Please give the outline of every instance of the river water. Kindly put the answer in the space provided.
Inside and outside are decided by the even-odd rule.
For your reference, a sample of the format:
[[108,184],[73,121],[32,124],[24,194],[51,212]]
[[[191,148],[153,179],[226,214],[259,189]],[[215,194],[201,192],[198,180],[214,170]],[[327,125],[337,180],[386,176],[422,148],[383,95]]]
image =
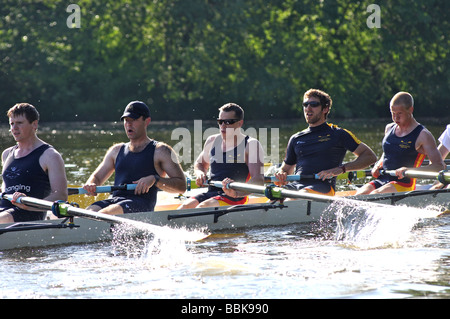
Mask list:
[[[309,298],[450,298],[450,217],[434,218],[417,221],[408,208],[397,208],[389,214],[374,212],[377,219],[368,219],[357,227],[365,231],[365,236],[354,235],[352,229],[340,229],[346,233],[344,240],[336,228],[336,222],[324,220],[315,223],[239,230],[232,234],[211,240],[187,244],[178,240],[157,237],[145,242],[140,241],[124,243],[119,241],[92,244],[16,250],[0,252],[0,297],[18,299],[124,298],[217,300],[264,299],[271,310],[269,300]],[[106,149],[113,143],[123,141],[125,137],[120,123],[43,123],[38,134],[62,152],[70,184],[82,184],[101,160]],[[359,123],[347,123],[352,131],[380,155],[380,143],[385,122],[370,126]],[[194,127],[184,123],[155,123],[148,134],[173,146],[180,140],[170,140],[175,128],[185,125],[190,131]],[[304,124],[297,122],[271,125],[279,128],[279,152],[281,158],[288,138],[294,131],[304,128]],[[0,131],[3,149],[13,143],[7,132],[8,128],[3,126]],[[437,138],[446,123],[433,123],[428,125]],[[182,313],[185,302],[173,309],[174,313]],[[192,163],[183,163],[185,170],[189,171]],[[331,207],[331,211],[337,214],[340,209]]]

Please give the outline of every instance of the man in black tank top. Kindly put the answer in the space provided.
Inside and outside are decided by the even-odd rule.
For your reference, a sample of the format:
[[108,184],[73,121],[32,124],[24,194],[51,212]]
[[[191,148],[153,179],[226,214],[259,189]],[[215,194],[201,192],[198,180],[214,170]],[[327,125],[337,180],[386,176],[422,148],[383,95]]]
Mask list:
[[[233,181],[242,182],[248,182],[254,184],[263,185],[264,181],[263,170],[264,151],[259,141],[243,134],[241,128],[243,124],[244,112],[239,105],[233,103],[229,103],[219,108],[219,116],[217,121],[221,133],[210,136],[205,143],[204,148],[198,157],[194,166],[194,171],[196,178],[196,185],[203,186],[207,181],[207,173],[210,169],[211,181],[221,181],[225,185]],[[184,209],[198,207],[208,207],[245,204],[248,200],[248,194],[224,188],[218,188],[210,186],[208,191],[186,200],[178,209]]]
[[[413,169],[417,171],[438,171],[445,169],[445,165],[437,148],[435,140],[432,134],[424,127],[417,122],[413,116],[414,102],[412,95],[407,92],[399,92],[390,100],[390,109],[393,122],[386,125],[385,132],[385,136],[382,143],[383,149],[383,153],[381,157],[374,166],[371,173],[376,179],[362,186],[357,192],[357,194],[364,194],[387,193],[411,191],[416,189],[416,180],[411,178],[405,178],[404,172],[409,169]],[[392,170],[396,170],[396,176],[392,177],[389,175],[380,175],[381,169]],[[425,157],[429,157],[430,165],[426,166],[421,166]]]
[[23,222],[27,221],[42,220],[46,217],[46,210],[40,211],[16,202],[19,197],[28,196],[50,201],[67,200],[67,183],[64,166],[64,162],[61,156],[55,149],[38,138],[36,134],[39,118],[39,114],[35,107],[27,103],[19,103],[12,107],[7,114],[9,118],[10,130],[17,144],[5,150],[2,154],[2,175],[3,179],[2,192],[8,194],[13,194],[12,203],[3,198],[0,203],[0,223]]
[[127,105],[122,116],[125,131],[129,139],[129,143],[121,143],[113,145],[107,152],[102,162],[85,183],[84,188],[90,195],[96,195],[95,187],[101,185],[115,172],[115,185],[130,184],[135,183],[137,188],[133,191],[123,191],[115,192],[112,198],[94,203],[87,209],[113,215],[117,214],[153,211],[156,204],[158,188],[171,193],[184,193],[186,189],[186,179],[177,156],[171,147],[167,144],[150,139],[147,135],[147,128],[151,121],[149,109],[146,104],[140,101],[133,101]]

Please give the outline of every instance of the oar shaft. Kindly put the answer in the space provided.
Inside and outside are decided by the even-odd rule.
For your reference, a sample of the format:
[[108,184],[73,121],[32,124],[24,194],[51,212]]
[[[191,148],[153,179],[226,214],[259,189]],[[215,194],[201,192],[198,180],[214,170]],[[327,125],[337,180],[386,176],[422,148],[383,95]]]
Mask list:
[[[404,176],[412,178],[427,179],[435,179],[445,183],[450,183],[450,172],[441,171],[441,172],[424,171],[412,170],[407,170],[404,172]],[[381,173],[386,174],[388,175],[395,176],[396,176],[395,170],[386,170]]]
[[[110,222],[115,223],[123,223],[124,219],[113,215],[109,215],[92,211],[87,210],[67,205],[66,209],[69,216],[79,216],[97,220]],[[32,207],[41,209],[52,210],[54,203],[49,201],[44,200],[26,196],[23,196],[18,198],[16,202],[22,204]],[[9,194],[4,194],[2,197],[11,201],[13,196]],[[128,220],[125,221],[128,223]]]
[[[115,224],[125,224],[133,226],[142,230],[146,230],[152,232],[158,231],[162,227],[155,225],[141,222],[130,219],[120,217],[92,211],[76,207],[66,204],[62,204],[63,208],[59,211],[63,211],[61,215],[64,216],[76,216],[95,220],[107,222]],[[18,198],[16,202],[35,208],[43,209],[48,210],[52,210],[54,204],[53,202],[35,198],[26,196],[23,196]],[[3,194],[2,197],[8,200],[12,200],[13,196],[9,194]]]
[[[111,186],[97,186],[96,189],[96,193],[106,193],[115,191],[120,190],[135,190],[136,186],[136,184],[125,184],[127,185]],[[76,187],[72,188],[68,188],[69,195],[82,194],[87,194],[87,192],[84,188],[80,187]]]
[[[325,202],[330,203],[338,200],[334,197],[324,195],[314,194],[292,190],[289,190],[278,187],[271,187],[270,189],[271,195],[277,198],[289,198],[304,199],[308,199],[321,202]],[[238,191],[261,194],[266,195],[267,187],[258,185],[251,184],[245,183],[233,182],[228,184],[228,188]],[[222,187],[222,182],[210,182],[216,187]]]
[[[299,181],[302,179],[317,179],[319,178],[317,174],[313,175],[287,175],[286,180],[287,181]],[[266,183],[278,181],[278,179],[274,176],[265,176],[264,178],[264,182],[266,182]]]

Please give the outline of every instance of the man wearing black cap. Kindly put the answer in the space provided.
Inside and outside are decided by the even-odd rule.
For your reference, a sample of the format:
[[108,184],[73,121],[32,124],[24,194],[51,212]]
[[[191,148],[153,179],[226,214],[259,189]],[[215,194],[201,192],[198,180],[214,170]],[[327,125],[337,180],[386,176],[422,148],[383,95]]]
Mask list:
[[84,189],[91,195],[96,195],[95,187],[101,185],[115,172],[115,180],[114,185],[130,184],[135,183],[137,188],[133,191],[122,190],[114,192],[112,198],[93,203],[88,209],[112,215],[148,211],[153,211],[156,203],[158,189],[173,193],[184,193],[186,189],[186,180],[177,156],[171,147],[167,144],[150,139],[147,135],[147,127],[151,121],[149,109],[146,104],[140,101],[133,101],[128,104],[122,116],[125,131],[129,139],[129,143],[121,143],[113,145],[107,152],[102,162],[92,174],[84,185]]

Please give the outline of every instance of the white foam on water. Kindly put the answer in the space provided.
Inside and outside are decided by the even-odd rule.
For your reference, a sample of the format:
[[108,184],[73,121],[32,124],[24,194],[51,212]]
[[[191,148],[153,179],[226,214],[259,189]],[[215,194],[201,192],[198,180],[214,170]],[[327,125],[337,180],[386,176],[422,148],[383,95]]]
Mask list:
[[114,227],[114,238],[112,242],[114,252],[132,258],[137,258],[147,264],[147,266],[154,268],[168,267],[180,263],[190,262],[192,255],[188,250],[187,245],[205,237],[207,232],[204,229],[190,230],[183,228],[171,228],[166,226],[162,227],[147,229],[136,229],[134,226],[122,224]]
[[411,239],[414,227],[424,220],[437,217],[441,211],[436,207],[419,208],[404,206],[400,206],[382,205],[362,202],[357,204],[344,202],[337,202],[328,208],[335,212],[337,225],[335,235],[335,239],[339,241],[346,246],[358,249],[366,249],[391,248],[400,247]]

